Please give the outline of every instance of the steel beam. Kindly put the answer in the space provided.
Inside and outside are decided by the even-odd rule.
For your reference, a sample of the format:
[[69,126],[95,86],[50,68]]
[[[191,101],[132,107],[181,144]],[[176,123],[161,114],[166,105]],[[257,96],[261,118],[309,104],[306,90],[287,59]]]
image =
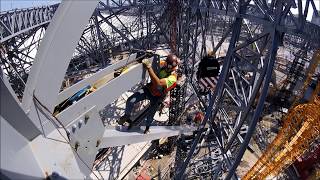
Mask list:
[[[83,31],[98,2],[99,1],[83,1],[79,2],[73,1],[63,1],[60,5],[48,28],[44,38],[38,51],[27,82],[22,102],[23,107],[26,112],[30,112],[29,116],[38,127],[40,127],[39,121],[36,112],[36,108],[33,102],[34,97],[41,101],[46,108],[51,112],[53,112],[56,100],[70,60]],[[51,70],[55,68],[55,72]],[[68,28],[68,31],[64,30]]]
[[2,32],[0,32],[0,43],[2,43],[9,40],[14,37],[33,29],[37,28],[37,27],[45,25],[49,23],[53,17],[55,12],[58,7],[58,3],[54,5],[34,8],[22,9],[18,9],[5,12],[1,12],[0,17],[0,26],[2,30]]
[[150,133],[146,134],[143,134],[143,129],[146,127],[142,126],[141,127],[137,127],[132,129],[128,131],[124,129],[126,128],[120,129],[120,127],[116,128],[112,127],[107,127],[103,136],[101,147],[110,147],[126,145],[131,144],[148,141],[156,140],[162,138],[174,136],[177,136],[181,134],[189,134],[193,132],[193,131],[197,129],[193,127],[179,126],[151,126],[150,129]]
[[112,102],[129,89],[140,82],[146,77],[144,68],[140,65],[136,65],[133,69],[126,73],[112,80],[94,92],[83,98],[57,115],[56,117],[66,126],[82,113],[82,111],[95,105],[97,109],[100,110]]
[[116,63],[101,70],[89,77],[83,80],[82,80],[68,88],[59,93],[56,103],[57,104],[58,104],[70,97],[77,92],[88,85],[89,85],[93,86],[97,81],[105,76],[112,74],[111,75],[112,79],[114,71],[124,66],[133,62],[136,58],[137,54],[135,53],[133,54],[131,54],[128,58]]
[[25,113],[22,108],[21,109],[20,103],[11,87],[11,86],[2,72],[1,68],[0,70],[1,76],[0,84],[1,94],[1,102],[0,107],[1,117],[8,121],[9,124],[18,132],[28,140],[30,141],[40,134],[40,132],[37,127],[36,127]]

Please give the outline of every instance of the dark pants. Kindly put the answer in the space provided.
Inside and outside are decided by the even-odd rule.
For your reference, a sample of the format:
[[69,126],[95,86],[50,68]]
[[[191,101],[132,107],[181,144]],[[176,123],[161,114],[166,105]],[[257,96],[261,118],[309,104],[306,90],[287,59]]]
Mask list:
[[147,100],[146,99],[150,100],[150,103],[146,118],[147,118],[146,125],[146,126],[150,126],[153,120],[153,118],[156,112],[161,99],[161,97],[155,96],[152,95],[149,90],[145,87],[144,87],[129,97],[126,103],[125,115],[129,118],[135,104],[143,100]]

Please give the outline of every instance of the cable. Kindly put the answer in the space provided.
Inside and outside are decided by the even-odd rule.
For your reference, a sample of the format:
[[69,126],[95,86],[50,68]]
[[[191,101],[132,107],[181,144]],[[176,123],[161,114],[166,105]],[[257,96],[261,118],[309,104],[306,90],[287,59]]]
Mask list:
[[[36,97],[34,91],[33,93],[29,92],[26,88],[26,85],[22,78],[18,72],[16,72],[19,79],[22,82],[25,89],[25,92],[32,96],[35,101],[38,104],[35,106],[38,110],[39,106],[38,107],[37,105],[40,105],[42,109],[41,112],[53,125],[61,136],[66,142],[62,142],[69,144],[69,145],[74,153],[75,153],[82,163],[89,169],[91,173],[93,173],[96,178],[99,179],[99,178],[97,175],[90,167],[81,157],[78,153],[76,149],[71,145],[69,137],[65,137],[58,127],[60,127],[54,122],[57,121],[60,126],[61,127],[63,128],[66,134],[69,134],[66,132],[68,132],[66,128],[63,124],[57,117],[52,115],[51,111]],[[147,56],[147,53],[143,55],[135,59],[138,59],[143,58]],[[126,65],[127,67],[129,58],[128,58],[125,67]],[[43,108],[44,110],[48,113],[43,112]],[[11,66],[12,66],[9,62],[8,64]],[[39,119],[40,121],[42,120],[40,119]],[[145,52],[144,50],[143,52]],[[53,117],[53,120],[52,118]]]
[[[81,157],[78,153],[76,149],[72,146],[70,142],[69,137],[67,138],[62,134],[58,128],[56,128],[56,129],[63,138],[69,145],[73,151],[78,157],[83,164],[90,170],[90,172],[94,174],[97,179],[99,179],[99,178],[93,171],[90,167]],[[33,94],[33,97],[41,107],[45,109],[49,114],[51,114],[50,110],[44,105],[40,102],[38,98]],[[54,119],[58,121],[58,122],[61,126],[66,132],[67,134],[67,131],[65,127],[62,123],[57,117],[53,116],[51,116],[55,118]],[[51,122],[54,124],[50,119],[52,118],[48,118],[50,122]]]
[[[90,170],[90,172],[94,174],[97,179],[99,179],[99,178],[93,171],[87,163],[83,160],[75,149],[71,144],[69,138],[70,137],[66,138],[57,127],[57,124],[54,123],[51,118],[53,117],[60,125],[65,131],[67,135],[67,131],[65,127],[59,119],[51,114],[51,111],[35,96],[34,91],[33,93],[29,92],[26,88],[26,85],[19,73],[17,73],[18,79],[20,79],[22,82],[24,86],[25,90],[25,92],[32,96],[35,101],[46,111],[47,111],[48,114],[44,114],[44,112],[41,113],[45,115],[45,116],[53,125],[59,133],[61,136],[71,148],[78,157],[83,164]],[[51,117],[47,115],[50,114],[51,116]],[[36,108],[38,107],[36,106],[35,106]],[[39,120],[41,121],[40,118]],[[62,143],[61,140],[60,142]],[[64,141],[63,143],[65,143]]]

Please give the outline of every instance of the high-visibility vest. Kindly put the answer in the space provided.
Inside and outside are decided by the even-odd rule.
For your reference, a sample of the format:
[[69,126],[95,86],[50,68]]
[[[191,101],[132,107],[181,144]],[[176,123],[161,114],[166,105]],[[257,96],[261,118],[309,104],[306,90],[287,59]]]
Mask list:
[[160,96],[164,95],[171,90],[176,87],[176,83],[177,79],[176,75],[174,75],[171,73],[166,72],[164,69],[160,71],[159,76],[160,79],[166,78],[166,85],[167,87],[165,88],[161,86],[159,86],[153,83],[152,82],[147,85],[149,86],[147,86],[149,90],[153,96]]

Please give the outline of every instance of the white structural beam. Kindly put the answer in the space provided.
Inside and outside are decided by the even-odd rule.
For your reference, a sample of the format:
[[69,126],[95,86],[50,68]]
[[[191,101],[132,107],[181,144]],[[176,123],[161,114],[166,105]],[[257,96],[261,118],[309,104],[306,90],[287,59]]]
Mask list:
[[[38,50],[28,78],[22,101],[22,107],[32,121],[45,136],[47,134],[52,131],[49,131],[42,126],[50,124],[51,130],[55,128],[52,124],[48,122],[48,118],[39,110],[39,106],[46,106],[41,108],[49,115],[52,114],[66,71],[75,49],[83,31],[88,23],[88,21],[98,3],[97,0],[88,1],[64,0],[59,6],[47,30]],[[42,105],[36,102],[35,97],[40,101]]]
[[34,139],[34,138],[40,134],[40,132],[38,129],[32,122],[28,117],[23,110],[20,105],[20,101],[18,99],[7,78],[3,73],[2,69],[0,69],[0,96],[1,94],[0,103],[0,116],[7,120],[10,125],[14,128],[23,136],[27,139],[30,140]]
[[118,127],[110,127],[105,130],[102,140],[102,143],[100,147],[110,147],[119,146],[137,143],[142,142],[150,141],[162,138],[180,135],[181,134],[187,134],[191,133],[197,129],[193,127],[181,126],[151,126],[150,129],[150,133],[146,134],[142,133],[144,132],[144,126],[140,126],[142,127],[136,127],[129,131],[125,130],[122,130]]
[[[59,121],[65,126],[67,127],[73,123],[81,114],[94,106],[96,107],[98,111],[102,109],[109,104],[116,100],[120,95],[124,93],[147,77],[147,71],[143,68],[142,64],[137,64],[132,66],[131,66],[129,71],[111,80],[97,89],[97,90],[91,93],[64,110],[57,115],[56,116]],[[53,131],[56,128],[43,116],[43,121],[40,125],[42,130],[47,134]],[[94,77],[97,75],[102,77],[105,76],[98,73],[97,73],[92,76],[92,79],[98,79]],[[34,114],[34,118],[39,121],[37,115],[39,114]],[[70,91],[75,91],[74,89]],[[149,59],[152,60],[153,58]]]
[[0,103],[0,116],[7,120],[9,124],[13,127],[22,135],[27,139],[30,140],[34,139],[34,138],[40,134],[40,132],[36,126],[35,126],[22,109],[20,105],[19,101],[16,100],[16,96],[13,92],[9,91],[12,90],[10,85],[6,81],[6,77],[2,77],[0,80],[0,96],[1,94]]
[[0,143],[1,145],[1,152],[0,150],[1,156],[1,168],[0,179],[42,179],[46,177],[41,167],[38,163],[32,151],[32,146],[29,145],[29,140],[24,137],[12,126],[8,123],[10,119],[6,119],[0,116],[1,123],[0,127],[1,139]]
[[22,104],[25,111],[29,111],[33,103],[33,94],[52,112],[54,108],[66,71],[75,49],[83,31],[88,23],[88,21],[98,3],[98,0],[83,1],[71,0],[64,0],[59,6],[45,34],[38,51],[28,79],[23,98]]
[[134,68],[127,72],[128,73],[123,74],[107,83],[103,86],[94,92],[83,98],[57,115],[57,118],[66,126],[82,114],[85,110],[90,108],[94,106],[99,110],[103,109],[107,105],[111,103],[116,99],[122,94],[127,91],[135,85],[141,81],[146,73],[144,69],[141,64],[137,64]]
[[[37,160],[40,166],[44,172],[42,173],[49,175],[56,174],[57,179],[86,179],[89,175],[80,168],[87,166],[83,163],[79,164],[77,160],[79,158],[74,152],[68,143],[65,143],[66,140],[61,136],[67,137],[62,128],[60,129],[61,135],[58,131],[54,131],[45,137],[41,135],[37,137],[32,141],[30,143],[31,148],[32,146],[33,155]],[[23,163],[22,167],[27,166],[28,163]],[[89,167],[92,165],[88,165]],[[89,170],[89,168],[86,169]]]
[[70,97],[81,89],[89,85],[93,86],[92,85],[105,76],[109,74],[114,73],[114,69],[115,70],[128,64],[135,60],[137,55],[135,52],[134,54],[132,54],[127,58],[121,61],[111,65],[99,71],[93,75],[75,84],[61,92],[59,94],[56,104],[58,104]]
[[[129,171],[133,168],[135,164],[139,161],[150,147],[151,147],[152,143],[150,142],[143,142],[141,143],[131,144],[127,146],[121,146],[110,148],[111,150],[105,159],[95,165],[93,169],[96,169],[95,173],[100,175],[105,179],[112,179],[117,180],[124,179]],[[95,177],[93,173],[89,176],[93,179],[95,179]]]

